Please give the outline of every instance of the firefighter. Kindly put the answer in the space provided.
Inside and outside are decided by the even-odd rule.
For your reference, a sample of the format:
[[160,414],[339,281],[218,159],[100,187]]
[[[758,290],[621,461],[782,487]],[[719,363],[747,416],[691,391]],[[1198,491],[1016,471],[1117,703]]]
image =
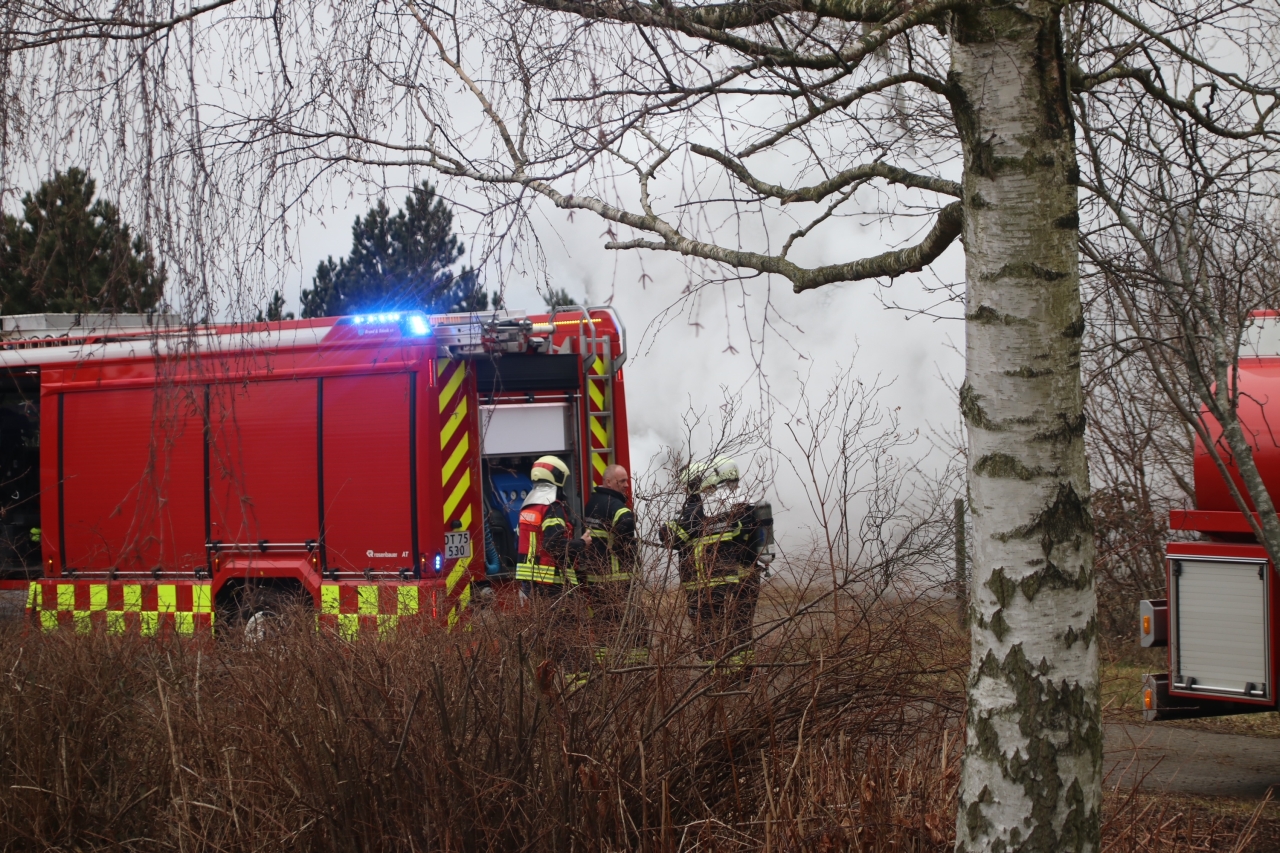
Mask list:
[[762,572],[759,560],[767,538],[764,527],[772,525],[772,518],[763,518],[759,508],[768,504],[733,503],[725,511],[706,516],[704,498],[719,489],[735,492],[741,476],[736,461],[728,457],[719,457],[700,475],[696,499],[692,490],[680,519],[672,528],[682,548],[682,585],[686,592],[688,612],[704,663],[709,666],[722,665],[730,675],[749,675],[753,661],[752,630]]
[[693,579],[692,544],[699,534],[702,525],[706,518],[703,494],[703,486],[708,467],[702,463],[692,463],[680,472],[679,479],[686,492],[686,497],[678,518],[670,521],[659,531],[663,546],[676,551],[678,570],[682,584]]
[[[612,648],[616,652],[627,614],[638,612],[628,608],[637,564],[637,540],[635,515],[627,503],[630,480],[625,468],[615,463],[604,470],[602,485],[596,488],[586,506],[584,520],[592,539],[583,561],[586,571],[584,579],[591,623],[596,632],[597,660],[606,661]],[[646,633],[640,625],[628,625],[628,639],[634,640],[624,659],[624,663],[638,663],[647,659]]]
[[564,669],[566,682],[572,685],[583,677],[585,662],[572,650],[581,643],[573,643],[567,634],[578,625],[572,593],[579,584],[577,562],[593,541],[588,529],[577,539],[565,499],[564,488],[570,473],[567,465],[556,456],[543,456],[535,461],[530,475],[534,485],[523,502],[519,518],[519,559],[516,576],[548,638],[548,649]]
[[697,593],[693,585],[697,575],[694,564],[693,551],[694,544],[699,540],[706,518],[704,492],[710,493],[714,488],[711,468],[705,463],[692,463],[681,471],[679,478],[686,492],[686,497],[677,518],[668,522],[660,531],[661,542],[668,548],[675,551],[677,558],[677,567],[682,587],[686,592],[689,616],[694,625],[695,637],[701,640],[702,632],[698,622]]

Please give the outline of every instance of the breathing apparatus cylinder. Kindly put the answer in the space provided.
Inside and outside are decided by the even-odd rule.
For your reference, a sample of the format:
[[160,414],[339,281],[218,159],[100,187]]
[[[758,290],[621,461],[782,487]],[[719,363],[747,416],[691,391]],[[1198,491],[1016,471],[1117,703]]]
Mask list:
[[764,567],[768,567],[774,559],[772,548],[774,544],[774,524],[771,504],[767,501],[761,500],[753,505],[753,515],[757,524],[756,540],[754,544],[757,555],[757,562]]

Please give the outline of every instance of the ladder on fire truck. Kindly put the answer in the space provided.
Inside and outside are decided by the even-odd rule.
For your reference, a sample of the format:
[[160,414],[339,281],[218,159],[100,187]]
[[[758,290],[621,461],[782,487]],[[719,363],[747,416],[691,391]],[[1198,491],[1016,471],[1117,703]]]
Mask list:
[[[623,352],[615,365],[611,341],[608,335],[596,336],[595,323],[599,321],[590,317],[590,309],[580,306],[566,306],[567,310],[578,312],[578,318],[557,322],[553,313],[552,324],[578,325],[578,345],[584,368],[584,386],[588,431],[588,443],[592,485],[601,485],[605,469],[616,462],[615,426],[613,392],[613,379],[626,357],[625,338],[621,341]],[[621,322],[615,312],[614,320],[622,337],[626,334]]]
[[589,348],[584,358],[588,424],[590,433],[589,440],[593,485],[602,484],[605,470],[616,461],[615,446],[613,406],[611,343],[607,336],[599,339],[579,338]]
[[[538,340],[554,354],[575,353],[582,361],[582,384],[588,434],[586,438],[592,485],[601,485],[605,469],[617,461],[613,380],[627,358],[625,329],[619,316],[611,307],[587,307],[571,305],[554,310],[546,323],[529,323],[522,312],[499,311],[484,313],[437,315],[431,318],[437,339],[453,357],[472,357],[494,352],[520,352],[532,340]],[[597,334],[596,326],[603,318],[592,318],[591,311],[609,313],[620,335],[616,352],[609,334]],[[559,346],[552,346],[558,330],[569,333]],[[565,315],[577,315],[564,319],[556,319]]]

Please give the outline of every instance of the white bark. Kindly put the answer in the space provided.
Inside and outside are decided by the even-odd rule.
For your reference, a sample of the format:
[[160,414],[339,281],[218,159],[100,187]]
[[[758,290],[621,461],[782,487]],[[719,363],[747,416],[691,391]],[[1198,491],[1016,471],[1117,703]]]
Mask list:
[[1099,844],[1101,741],[1090,521],[1079,356],[1083,328],[1079,292],[1076,166],[1061,54],[1058,4],[1022,0],[1002,5],[992,3],[953,16],[952,78],[969,101],[955,107],[965,150],[964,206],[967,271],[967,371],[961,399],[969,436],[971,495],[975,535],[970,610],[972,658],[957,840],[961,851],[1093,851]]

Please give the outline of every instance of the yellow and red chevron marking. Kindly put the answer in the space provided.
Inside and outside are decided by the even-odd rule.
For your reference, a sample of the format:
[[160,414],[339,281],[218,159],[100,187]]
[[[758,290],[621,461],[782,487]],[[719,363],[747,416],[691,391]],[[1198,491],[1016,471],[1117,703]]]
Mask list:
[[66,626],[85,633],[98,626],[110,633],[138,633],[147,637],[172,632],[190,636],[198,630],[209,631],[213,623],[211,588],[208,582],[178,581],[174,582],[76,581],[48,579],[31,582],[28,593],[27,612],[46,632]]
[[353,639],[359,636],[385,636],[398,629],[414,627],[424,631],[437,624],[442,596],[439,583],[388,583],[339,582],[322,584],[320,590],[320,611],[316,618],[319,628],[335,631],[344,639]]
[[[472,554],[483,547],[483,541],[478,541],[472,524],[481,518],[480,508],[475,505],[475,490],[471,479],[479,441],[471,434],[472,414],[468,407],[468,385],[466,381],[466,361],[439,359],[436,365],[440,423],[441,475],[444,531],[467,530],[472,532]],[[448,610],[447,621],[451,628],[460,621],[471,600],[470,571],[471,557],[464,557],[451,561],[446,559],[443,566],[446,594],[455,600]]]
[[592,486],[602,485],[604,472],[613,461],[612,434],[612,415],[593,416],[594,413],[610,412],[611,403],[611,381],[607,378],[609,365],[604,357],[598,356],[593,359],[589,372],[591,377],[587,382],[589,441]]

